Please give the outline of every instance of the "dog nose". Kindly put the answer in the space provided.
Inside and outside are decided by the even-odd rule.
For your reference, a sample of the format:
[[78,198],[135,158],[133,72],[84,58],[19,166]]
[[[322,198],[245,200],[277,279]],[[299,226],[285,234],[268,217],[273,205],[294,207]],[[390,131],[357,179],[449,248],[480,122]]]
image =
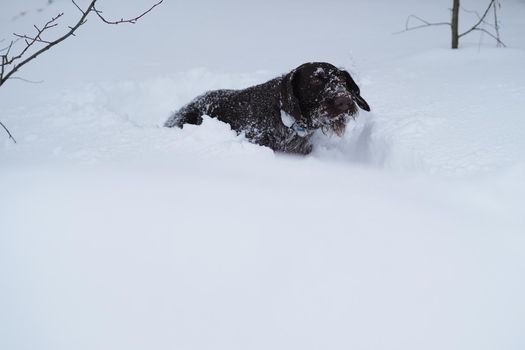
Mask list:
[[348,97],[342,96],[338,97],[337,97],[334,99],[334,103],[335,107],[341,110],[345,110],[349,107],[352,102],[352,99]]

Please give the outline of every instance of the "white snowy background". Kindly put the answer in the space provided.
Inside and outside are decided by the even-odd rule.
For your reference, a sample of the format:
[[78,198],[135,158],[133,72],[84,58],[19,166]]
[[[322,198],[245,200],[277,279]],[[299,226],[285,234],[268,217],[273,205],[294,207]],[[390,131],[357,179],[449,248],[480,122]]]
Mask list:
[[[392,35],[403,28],[408,14],[416,14],[431,21],[448,21],[451,0],[265,0],[167,1],[135,25],[106,26],[92,16],[76,35],[22,69],[17,76],[42,83],[32,84],[13,79],[0,89],[0,118],[19,141],[15,146],[0,129],[0,350],[85,349],[262,349],[524,350],[525,341],[525,0],[501,0],[501,35],[508,48],[498,48],[486,34],[475,33],[461,39],[459,51],[449,50],[450,31],[445,26]],[[218,88],[241,88],[266,81],[308,61],[327,61],[350,70],[373,110],[352,121],[344,138],[316,137],[314,153],[306,158],[287,157],[250,143],[216,120],[206,118],[202,126],[168,129],[160,127],[169,114],[203,91]],[[70,1],[23,0],[0,3],[0,40],[4,46],[13,32],[24,33],[64,10],[57,36],[80,15]],[[99,6],[109,18],[131,17],[151,5],[150,1],[101,0]],[[463,0],[463,7],[481,12],[489,1]],[[477,21],[475,14],[461,13],[462,29]],[[15,20],[21,11],[32,10]]]

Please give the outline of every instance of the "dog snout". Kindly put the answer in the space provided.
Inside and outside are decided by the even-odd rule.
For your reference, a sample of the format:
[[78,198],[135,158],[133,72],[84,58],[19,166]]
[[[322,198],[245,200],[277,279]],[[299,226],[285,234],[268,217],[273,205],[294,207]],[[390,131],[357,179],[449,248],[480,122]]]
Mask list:
[[351,98],[349,97],[343,96],[339,96],[334,99],[334,106],[339,110],[343,111],[348,109],[353,102]]

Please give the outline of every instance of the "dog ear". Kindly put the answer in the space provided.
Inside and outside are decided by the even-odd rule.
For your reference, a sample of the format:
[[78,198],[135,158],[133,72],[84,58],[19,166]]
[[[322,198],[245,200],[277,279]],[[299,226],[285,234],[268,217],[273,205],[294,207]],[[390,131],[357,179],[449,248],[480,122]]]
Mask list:
[[368,104],[364,98],[360,96],[360,90],[359,88],[350,75],[347,71],[343,70],[342,72],[343,72],[348,90],[351,92],[355,102],[360,108],[366,111],[370,111],[370,108]]
[[371,110],[370,107],[364,98],[359,95],[355,96],[353,96],[354,98],[354,100],[359,107],[364,110],[369,112]]
[[297,96],[295,91],[295,87],[294,80],[296,77],[297,68],[289,73],[283,76],[281,84],[281,109],[293,117],[297,122],[303,119],[301,110]]

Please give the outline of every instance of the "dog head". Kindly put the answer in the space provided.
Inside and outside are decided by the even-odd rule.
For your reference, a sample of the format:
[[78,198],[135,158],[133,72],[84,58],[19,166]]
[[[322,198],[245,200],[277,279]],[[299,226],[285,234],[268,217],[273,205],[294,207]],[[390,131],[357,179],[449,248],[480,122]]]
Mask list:
[[283,77],[281,97],[284,111],[291,115],[299,126],[308,130],[322,129],[324,131],[331,131],[340,136],[344,133],[347,121],[351,118],[355,118],[358,112],[358,107],[366,111],[370,111],[369,105],[360,94],[360,90],[348,72],[337,68],[329,63],[314,62],[302,65]]

